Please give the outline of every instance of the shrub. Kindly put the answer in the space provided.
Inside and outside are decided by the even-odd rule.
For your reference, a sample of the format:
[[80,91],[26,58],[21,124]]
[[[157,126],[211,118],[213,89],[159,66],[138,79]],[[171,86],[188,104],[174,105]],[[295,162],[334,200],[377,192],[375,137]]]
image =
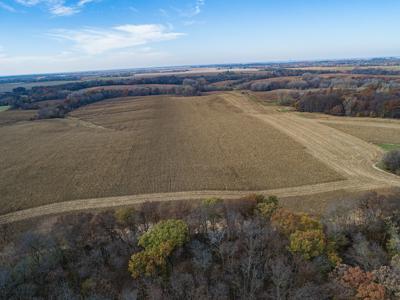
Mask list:
[[164,242],[169,242],[172,248],[178,247],[183,245],[188,239],[188,226],[184,221],[180,220],[171,219],[169,220],[161,221],[140,237],[139,241],[139,245],[146,249],[156,248],[161,246]]
[[280,93],[277,102],[278,105],[285,106],[293,106],[295,104],[296,100],[291,94],[287,93]]
[[380,268],[374,271],[373,272],[378,282],[381,284],[396,297],[400,297],[400,272],[399,272],[393,268],[386,266],[381,266]]
[[220,205],[223,203],[223,200],[219,198],[213,197],[212,198],[208,198],[203,200],[202,203],[203,206],[206,207],[212,207]]
[[328,259],[332,266],[336,266],[343,262],[341,258],[335,250],[329,250],[328,249],[327,254]]
[[351,247],[347,249],[345,255],[349,261],[356,263],[361,266],[365,270],[371,271],[377,268],[382,265],[387,263],[388,258],[383,248],[377,242],[368,240],[364,235],[358,233],[353,236],[353,243]]
[[384,285],[374,282],[375,278],[374,274],[370,272],[365,272],[359,267],[350,267],[345,265],[341,265],[336,268],[339,283],[346,287],[353,289],[356,298],[360,299],[369,300],[380,300],[387,299],[386,294],[386,290]]
[[173,250],[172,244],[168,242],[164,242],[157,247],[153,248],[134,254],[131,258],[128,265],[128,269],[132,276],[135,279],[141,276],[141,275],[150,276],[156,275],[158,272],[165,275],[167,268],[167,258]]
[[200,209],[201,216],[203,229],[207,232],[209,223],[211,224],[212,229],[215,229],[215,224],[216,226],[217,221],[221,219],[223,214],[223,200],[219,198],[207,198],[209,199],[204,199],[201,204]]
[[387,152],[383,157],[381,162],[384,168],[391,172],[395,173],[399,173],[400,171],[400,150],[394,150]]
[[326,242],[324,233],[320,230],[315,230],[299,231],[299,230],[294,233],[290,235],[290,244],[289,248],[292,253],[297,253],[301,255],[304,259],[308,260],[315,257],[319,256],[324,253],[326,246]]
[[114,215],[118,223],[125,226],[133,226],[135,223],[135,217],[136,211],[134,208],[124,207],[125,208],[120,208],[115,211]]
[[342,260],[337,251],[338,247],[338,246],[334,240],[330,240],[330,238],[327,242],[326,249],[327,257],[332,266],[337,266],[342,263]]
[[279,208],[279,202],[277,197],[275,196],[269,196],[268,198],[264,198],[261,202],[258,203],[256,207],[256,211],[262,216],[265,218],[270,218],[275,211]]
[[393,256],[390,262],[390,264],[392,267],[393,268],[399,273],[400,273],[400,254],[396,254],[398,255]]
[[301,214],[300,217],[300,226],[299,230],[305,230],[303,231],[310,230],[321,230],[322,232],[322,226],[321,222],[313,218],[307,214]]
[[387,221],[386,219],[387,232],[389,237],[386,244],[386,247],[389,254],[392,257],[396,255],[400,255],[400,233],[398,228],[394,222],[388,219]]
[[345,112],[342,104],[340,104],[335,106],[330,110],[330,114],[335,115],[341,116],[344,115],[344,111]]
[[285,234],[289,235],[293,233],[298,230],[300,231],[317,230],[322,230],[322,224],[317,220],[313,218],[307,214],[296,214],[289,211],[283,208],[279,208],[274,213],[271,218],[272,223],[280,230]]
[[290,234],[295,232],[298,228],[299,218],[299,216],[283,208],[278,208],[272,216],[271,219],[272,224],[276,227],[282,232],[286,235],[290,235]]
[[357,290],[357,292],[356,297],[361,299],[368,300],[382,300],[387,299],[385,295],[385,288],[383,285],[373,282],[369,283],[365,283],[361,284]]
[[63,106],[59,105],[52,107],[44,107],[39,109],[37,114],[37,118],[40,119],[62,118],[64,118],[67,111]]
[[258,203],[256,207],[256,211],[262,216],[265,218],[270,218],[273,214],[278,208],[278,205],[277,205],[273,203]]
[[272,207],[269,205],[258,205],[257,207],[261,215],[267,215],[272,211],[271,223],[275,226],[288,237],[290,242],[289,249],[292,253],[299,253],[304,259],[308,260],[321,255],[325,255],[332,267],[338,265],[342,261],[337,252],[337,246],[335,242],[327,239],[323,231],[323,227],[321,222],[307,214],[296,214],[282,208]]
[[265,196],[261,194],[257,194],[253,193],[255,194],[250,194],[242,198],[242,200],[253,202],[260,203],[264,202],[266,198],[265,197]]

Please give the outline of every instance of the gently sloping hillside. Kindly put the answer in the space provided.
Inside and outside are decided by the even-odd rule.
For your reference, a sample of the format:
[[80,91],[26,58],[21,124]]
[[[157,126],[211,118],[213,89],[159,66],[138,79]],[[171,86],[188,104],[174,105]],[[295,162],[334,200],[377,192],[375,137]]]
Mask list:
[[[342,174],[346,179],[341,181],[258,191],[267,195],[276,195],[280,197],[290,197],[347,191],[348,192],[355,192],[385,188],[395,186],[400,186],[400,181],[399,177],[382,171],[372,166],[382,153],[381,149],[357,138],[319,123],[318,120],[302,118],[295,113],[280,113],[274,108],[262,106],[250,100],[246,96],[234,93],[223,96],[233,107],[232,111],[253,118],[258,119],[282,131],[304,145],[309,152],[313,154],[316,158]],[[57,203],[35,208],[23,210],[0,216],[0,223],[7,223],[37,217],[80,210],[130,205],[147,201],[174,201],[206,198],[213,196],[229,199],[250,193],[247,191],[186,191],[188,192],[163,193],[88,199]]]
[[342,179],[342,177],[309,154],[304,147],[273,127],[246,114],[216,94],[202,97],[167,97],[163,96],[116,99],[101,102],[81,108],[71,114],[72,118],[19,123],[5,127],[0,127],[2,142],[0,146],[2,171],[0,175],[0,196],[2,200],[1,212],[5,213],[46,204],[71,200],[153,193],[207,190],[266,190],[330,182]]

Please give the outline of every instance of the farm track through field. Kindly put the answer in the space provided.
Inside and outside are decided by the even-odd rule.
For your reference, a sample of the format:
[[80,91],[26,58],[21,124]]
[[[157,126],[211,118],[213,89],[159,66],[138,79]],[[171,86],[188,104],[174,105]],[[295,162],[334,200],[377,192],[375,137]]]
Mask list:
[[[221,96],[228,102],[241,110],[245,114],[263,121],[283,132],[301,144],[316,158],[346,178],[345,180],[304,186],[257,191],[255,192],[282,197],[301,196],[341,190],[360,191],[396,186],[400,186],[400,177],[378,170],[373,166],[383,153],[381,149],[362,140],[325,125],[314,119],[303,118],[292,113],[283,113],[249,100],[246,96],[238,93],[229,93]],[[252,191],[190,191],[184,192],[159,193],[76,200],[51,204],[14,212],[0,216],[0,224],[15,222],[37,217],[83,210],[115,207],[142,203],[148,201],[165,201],[196,200],[214,196],[226,199],[234,199],[252,193]]]

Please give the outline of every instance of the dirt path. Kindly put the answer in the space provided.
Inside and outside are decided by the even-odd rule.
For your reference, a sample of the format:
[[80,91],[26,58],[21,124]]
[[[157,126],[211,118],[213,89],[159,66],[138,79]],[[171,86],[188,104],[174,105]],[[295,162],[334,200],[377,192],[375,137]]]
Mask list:
[[214,196],[226,199],[232,199],[255,192],[282,197],[310,195],[339,190],[360,191],[396,186],[400,186],[400,177],[381,171],[373,166],[383,153],[381,149],[362,140],[322,124],[318,120],[303,118],[293,113],[278,112],[250,100],[245,96],[238,93],[229,93],[222,96],[229,103],[235,106],[248,115],[261,120],[275,127],[300,143],[316,158],[344,176],[347,180],[320,184],[260,191],[199,191],[151,194],[76,200],[72,201],[57,203],[19,211],[0,216],[0,224],[9,223],[36,217],[89,209],[113,207],[142,203],[146,201],[165,201],[196,200]]
[[371,185],[367,187],[360,182],[356,181],[347,180],[328,183],[287,188],[259,191],[198,191],[182,192],[135,195],[115,197],[99,198],[76,200],[51,204],[14,212],[0,216],[0,224],[11,223],[37,217],[93,209],[109,208],[142,203],[147,201],[152,202],[176,201],[185,200],[197,200],[212,197],[219,197],[225,199],[233,199],[253,193],[261,193],[267,195],[275,195],[279,197],[287,197],[308,195],[340,190],[360,191],[382,187],[386,186],[379,183]]

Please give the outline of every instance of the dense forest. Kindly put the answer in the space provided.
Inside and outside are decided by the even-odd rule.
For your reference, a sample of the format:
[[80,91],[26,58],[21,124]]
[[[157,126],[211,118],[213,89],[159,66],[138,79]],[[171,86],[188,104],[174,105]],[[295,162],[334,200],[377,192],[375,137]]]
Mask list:
[[400,295],[400,217],[398,195],[384,197],[371,193],[358,200],[354,206],[333,209],[322,218],[303,213],[295,213],[281,206],[277,198],[253,195],[237,200],[223,201],[217,198],[207,199],[200,202],[162,203],[148,202],[138,206],[94,213],[78,213],[56,217],[44,227],[39,225],[19,234],[12,234],[13,226],[1,226],[1,243],[0,294],[2,299],[246,299],[398,299]]

